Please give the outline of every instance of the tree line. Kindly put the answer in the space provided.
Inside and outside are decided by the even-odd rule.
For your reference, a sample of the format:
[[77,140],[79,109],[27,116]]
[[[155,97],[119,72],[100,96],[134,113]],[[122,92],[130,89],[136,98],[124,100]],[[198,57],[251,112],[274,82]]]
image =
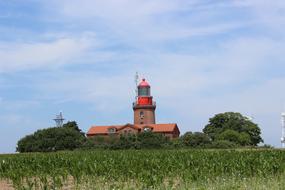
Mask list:
[[99,136],[95,137],[87,138],[83,132],[79,128],[75,121],[68,122],[61,127],[55,127],[38,130],[34,134],[28,135],[18,141],[16,150],[19,152],[47,152],[64,150],[85,149],[139,149],[162,148],[227,148],[250,147],[256,147],[258,144],[263,142],[260,128],[248,118],[239,113],[229,112],[218,114],[209,119],[209,123],[204,127],[203,132],[188,132],[176,139],[171,140],[163,135],[150,132],[143,132],[136,135],[133,134],[123,135],[118,138],[116,137],[111,137],[107,139]]

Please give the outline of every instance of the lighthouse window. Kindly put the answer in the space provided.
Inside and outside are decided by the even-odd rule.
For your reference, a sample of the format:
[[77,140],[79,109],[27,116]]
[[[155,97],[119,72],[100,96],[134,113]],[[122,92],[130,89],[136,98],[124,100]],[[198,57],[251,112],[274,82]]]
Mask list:
[[144,112],[142,110],[140,113],[140,117],[141,119],[144,118]]
[[138,95],[141,96],[150,96],[150,88],[139,88],[138,91]]

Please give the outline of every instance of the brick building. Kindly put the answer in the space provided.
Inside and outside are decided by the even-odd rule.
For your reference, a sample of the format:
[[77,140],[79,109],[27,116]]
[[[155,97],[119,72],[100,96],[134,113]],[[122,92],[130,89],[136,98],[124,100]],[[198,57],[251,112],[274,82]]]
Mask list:
[[150,86],[144,78],[137,87],[137,95],[136,100],[133,104],[134,116],[134,123],[132,124],[119,125],[103,126],[92,126],[87,133],[87,137],[100,136],[104,137],[109,139],[109,136],[117,136],[131,134],[135,134],[147,131],[151,131],[155,133],[159,133],[165,135],[171,139],[179,137],[180,133],[178,126],[174,123],[166,124],[156,124],[155,119],[155,114],[156,104],[153,100],[150,90]]

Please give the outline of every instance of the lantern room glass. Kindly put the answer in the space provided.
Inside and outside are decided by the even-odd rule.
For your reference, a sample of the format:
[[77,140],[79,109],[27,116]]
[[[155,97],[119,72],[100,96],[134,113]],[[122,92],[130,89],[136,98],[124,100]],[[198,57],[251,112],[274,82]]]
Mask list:
[[150,96],[150,88],[148,87],[144,87],[142,88],[138,88],[138,96]]

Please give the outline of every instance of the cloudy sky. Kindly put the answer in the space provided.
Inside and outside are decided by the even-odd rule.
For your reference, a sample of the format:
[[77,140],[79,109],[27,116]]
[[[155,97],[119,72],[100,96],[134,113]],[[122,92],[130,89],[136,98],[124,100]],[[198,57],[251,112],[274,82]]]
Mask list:
[[253,117],[253,121],[260,125],[265,143],[279,147],[281,132],[280,115],[285,108],[285,0],[265,0],[147,0],[24,0],[1,0],[0,5],[0,153],[14,152],[18,139],[39,129],[54,126],[53,117],[62,110],[66,119],[77,121],[81,129],[86,132],[91,125],[125,124],[132,121],[132,104],[135,94],[134,76],[136,71],[151,83],[153,96],[157,102],[157,123],[177,122],[182,133],[189,131],[201,131],[211,117],[217,113],[234,111]]

